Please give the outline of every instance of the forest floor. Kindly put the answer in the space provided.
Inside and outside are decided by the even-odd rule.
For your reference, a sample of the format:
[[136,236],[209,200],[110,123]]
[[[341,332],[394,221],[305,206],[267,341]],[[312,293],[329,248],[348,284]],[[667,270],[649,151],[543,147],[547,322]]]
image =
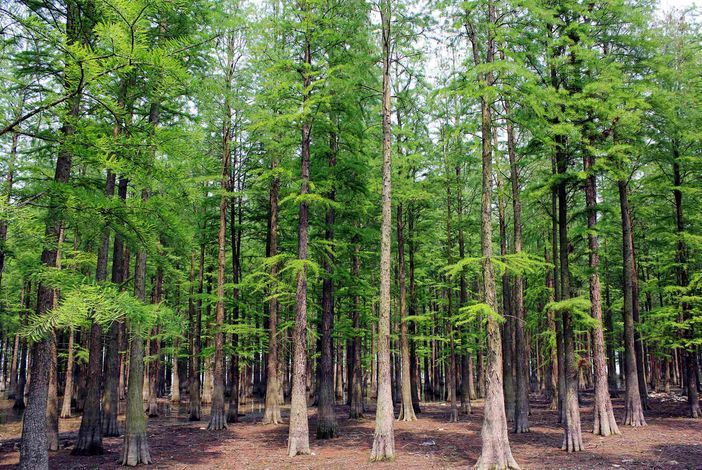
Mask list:
[[[477,461],[481,446],[482,401],[473,402],[473,415],[461,417],[458,423],[448,423],[448,406],[441,403],[424,403],[418,422],[395,422],[396,462],[384,464],[370,464],[368,460],[374,432],[374,413],[369,409],[364,420],[348,420],[348,407],[338,405],[337,412],[340,438],[325,441],[315,440],[316,408],[310,408],[310,442],[312,455],[290,458],[286,456],[287,425],[261,426],[261,403],[248,403],[241,407],[241,423],[230,425],[225,432],[207,432],[207,414],[201,422],[187,422],[186,405],[172,406],[164,401],[161,405],[161,417],[149,419],[149,443],[155,469],[355,469],[364,468],[441,469],[470,467]],[[572,469],[618,468],[623,469],[702,469],[702,421],[685,418],[686,406],[684,397],[655,394],[649,399],[653,409],[645,414],[649,426],[642,428],[621,427],[623,435],[605,438],[592,435],[592,395],[584,394],[581,416],[585,450],[574,455],[560,450],[562,432],[555,412],[548,409],[545,401],[532,399],[531,432],[517,435],[509,433],[514,456],[523,469],[567,468]],[[73,457],[69,451],[75,441],[80,421],[77,417],[60,422],[61,450],[50,454],[51,469],[118,469],[122,438],[108,438],[104,440],[106,455],[90,457]],[[11,401],[0,401],[0,470],[15,468],[19,458],[20,416],[11,410]],[[614,401],[617,420],[623,415],[621,398]]]

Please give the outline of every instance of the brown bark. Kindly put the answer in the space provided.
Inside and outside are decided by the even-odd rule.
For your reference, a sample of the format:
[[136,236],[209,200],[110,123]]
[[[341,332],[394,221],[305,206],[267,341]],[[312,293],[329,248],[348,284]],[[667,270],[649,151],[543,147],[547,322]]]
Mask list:
[[623,271],[623,294],[624,300],[623,305],[626,384],[624,425],[641,426],[647,425],[643,414],[643,408],[639,391],[635,344],[634,305],[633,298],[636,293],[633,284],[633,278],[637,276],[634,265],[632,241],[630,212],[628,198],[628,190],[626,181],[619,179],[618,184],[621,214],[622,234]]
[[[88,378],[87,382],[88,386],[77,442],[71,454],[75,455],[98,455],[104,452],[102,444],[102,414],[100,408],[102,377],[102,328],[94,319],[91,324],[89,359],[87,371]],[[96,277],[96,282],[101,283],[105,282],[107,278],[107,268],[110,237],[109,230],[106,226],[103,230],[97,256]],[[108,198],[113,196],[115,187],[115,175],[108,170],[106,179],[105,194]]]
[[[334,383],[333,344],[334,296],[333,274],[334,254],[334,234],[335,212],[332,205],[326,210],[325,221],[325,240],[328,245],[328,251],[322,262],[325,273],[322,285],[321,352],[319,366],[318,416],[316,433],[317,439],[325,439],[337,437],[338,433],[335,410],[334,411],[335,400]],[[338,137],[333,130],[330,135],[330,149],[328,165],[333,179],[338,149]],[[331,201],[335,201],[335,190],[332,182],[332,189],[327,196]],[[332,118],[333,125],[338,124]]]
[[62,406],[60,414],[60,418],[71,418],[71,404],[73,392],[74,346],[74,331],[72,327],[68,333],[69,337],[68,339],[66,368],[64,390],[62,402]]
[[[307,272],[309,212],[307,200],[305,198],[309,192],[310,166],[310,148],[311,126],[310,117],[306,115],[303,119],[301,134],[301,179],[300,194],[303,198],[299,207],[298,240],[298,259],[302,265],[298,267],[296,278],[296,311],[293,335],[293,364],[291,401],[288,446],[288,456],[292,457],[296,455],[310,453],[309,442],[306,389],[307,377]],[[306,31],[304,47],[304,65],[307,69],[302,71],[303,79],[303,111],[308,112],[306,106],[309,99],[311,80],[310,72],[312,59],[309,31]]]
[[[354,333],[352,345],[353,354],[352,363],[351,384],[350,413],[349,417],[352,419],[359,419],[363,417],[364,406],[363,387],[363,379],[361,363],[362,354],[361,317],[361,310],[360,297],[356,291],[353,296],[353,305],[352,322]],[[352,264],[352,269],[351,273],[353,279],[358,279],[360,275],[360,238],[356,233],[352,240],[353,245]]]
[[[529,432],[529,401],[528,397],[529,387],[529,358],[530,354],[525,335],[524,281],[522,274],[518,272],[514,277],[514,281],[512,293],[512,302],[515,319],[516,380],[515,399],[515,413],[514,432],[519,433]],[[522,229],[519,175],[513,126],[509,117],[506,121],[506,127],[512,198],[514,234],[514,253],[518,255],[522,252]],[[506,99],[503,103],[506,115],[510,113],[510,103]]]
[[[263,424],[279,424],[283,422],[280,411],[280,401],[278,396],[279,382],[278,368],[279,358],[277,325],[278,313],[278,303],[276,282],[278,281],[278,263],[272,262],[270,269],[270,275],[272,283],[268,308],[269,317],[268,321],[269,337],[269,347],[267,357],[267,380]],[[268,248],[268,257],[272,258],[278,255],[278,207],[280,180],[276,172],[278,167],[278,161],[274,158],[271,163],[271,171],[273,175],[271,180],[269,194]]]
[[416,417],[412,403],[409,339],[408,335],[407,312],[407,293],[405,275],[405,248],[403,214],[403,205],[401,202],[397,204],[396,225],[397,234],[398,266],[399,303],[400,317],[400,338],[401,360],[401,405],[398,420],[405,421],[415,421]]
[[[130,328],[132,337],[129,349],[129,374],[127,396],[126,422],[121,461],[122,465],[133,466],[152,463],[148,445],[146,430],[146,419],[143,406],[144,352],[143,326],[132,324]],[[134,296],[143,302],[146,300],[145,284],[146,268],[146,253],[145,249],[139,249],[136,254],[134,281]],[[148,191],[142,190],[142,200],[148,199]]]
[[380,301],[377,342],[378,360],[378,391],[374,437],[370,460],[375,461],[393,460],[395,456],[394,421],[391,389],[390,344],[390,316],[391,300],[390,295],[391,273],[391,229],[392,225],[391,196],[392,159],[391,84],[390,67],[391,41],[391,25],[392,5],[390,0],[382,0],[380,7],[382,30],[383,69],[382,122],[383,139],[382,144],[383,161],[382,178],[382,207],[380,269]]
[[601,291],[599,273],[599,239],[596,232],[597,228],[597,197],[596,176],[593,171],[594,157],[587,151],[583,158],[583,166],[587,176],[585,187],[588,233],[590,278],[589,277],[589,290],[591,305],[591,314],[597,323],[593,331],[594,341],[593,347],[595,380],[594,415],[594,423],[593,434],[607,436],[620,433],[614,415],[608,388],[604,335],[602,320],[602,312]]
[[191,284],[189,299],[189,316],[191,320],[190,328],[192,332],[191,359],[189,397],[189,421],[199,421],[201,417],[200,378],[202,361],[201,356],[202,307],[201,297],[204,289],[205,253],[205,247],[201,244],[199,256],[198,287],[198,291],[199,297],[196,305],[194,298],[194,269],[195,262],[193,253],[191,260],[190,276]]
[[[492,260],[493,255],[492,244],[492,219],[491,215],[493,170],[492,165],[493,154],[492,139],[492,116],[489,96],[486,92],[481,98],[481,135],[482,147],[481,151],[482,169],[481,214],[481,250],[483,274],[482,290],[484,302],[489,309],[486,325],[487,345],[487,368],[485,382],[485,396],[484,415],[481,433],[482,443],[481,454],[474,468],[479,470],[496,468],[507,469],[518,469],[519,467],[512,455],[508,437],[503,388],[502,351],[502,340],[497,317],[498,308],[496,299],[495,276]],[[472,23],[468,23],[467,28],[472,46],[474,62],[478,65],[481,61],[476,33]],[[494,61],[495,45],[494,32],[489,28],[486,48],[485,63],[490,64]],[[488,0],[487,7],[488,22],[493,26],[496,22],[495,6],[492,0]],[[488,71],[479,77],[481,85],[489,87],[495,83],[492,73]]]
[[[115,437],[120,435],[119,425],[117,420],[120,395],[122,391],[120,387],[120,372],[124,367],[124,361],[120,361],[120,332],[124,326],[124,322],[113,322],[109,327],[105,349],[104,392],[102,407],[102,428],[104,437]],[[121,288],[126,276],[128,257],[122,236],[116,232],[114,239],[112,269],[111,275],[112,283],[117,285]],[[121,176],[118,186],[118,197],[123,205],[127,196],[128,180]]]

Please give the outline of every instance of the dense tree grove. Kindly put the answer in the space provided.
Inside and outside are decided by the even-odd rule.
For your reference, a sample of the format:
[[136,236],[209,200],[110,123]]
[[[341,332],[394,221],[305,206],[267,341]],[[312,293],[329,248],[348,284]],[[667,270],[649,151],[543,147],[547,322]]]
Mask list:
[[[482,401],[482,451],[475,468],[520,468],[509,446],[512,433],[530,433],[530,401],[543,396],[562,424],[564,451],[582,451],[584,432],[605,436],[639,432],[629,428],[645,426],[651,392],[675,393],[686,398],[688,418],[701,418],[702,308],[702,34],[695,10],[665,10],[642,0],[444,0],[436,2],[417,0],[8,0],[0,8],[0,392],[23,412],[20,469],[47,469],[50,452],[60,448],[59,419],[82,417],[72,450],[75,460],[104,452],[103,437],[123,436],[122,465],[152,464],[147,421],[164,412],[159,402],[186,403],[189,421],[202,421],[202,433],[236,429],[245,402],[261,402],[263,425],[289,425],[288,457],[310,453],[310,433],[327,440],[343,434],[335,408],[346,405],[350,419],[376,419],[371,461],[392,460],[404,450],[395,443],[394,422],[421,420],[424,403],[446,401],[447,421],[475,420],[471,401]],[[594,428],[581,424],[583,393],[593,395]],[[310,429],[308,410],[315,407],[317,428]],[[611,404],[622,395],[625,405],[621,415]]]

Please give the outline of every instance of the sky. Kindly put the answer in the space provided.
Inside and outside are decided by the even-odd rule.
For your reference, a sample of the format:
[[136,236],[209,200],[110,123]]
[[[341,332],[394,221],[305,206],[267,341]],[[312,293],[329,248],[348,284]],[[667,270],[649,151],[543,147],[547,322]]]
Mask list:
[[685,8],[694,4],[698,5],[702,5],[702,1],[698,0],[697,1],[693,0],[660,0],[659,10],[664,11],[668,10],[673,7],[678,9]]

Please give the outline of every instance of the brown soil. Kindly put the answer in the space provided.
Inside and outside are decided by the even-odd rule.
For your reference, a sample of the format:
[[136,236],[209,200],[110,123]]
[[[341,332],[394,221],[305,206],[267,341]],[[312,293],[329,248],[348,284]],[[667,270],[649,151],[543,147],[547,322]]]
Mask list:
[[[348,407],[337,406],[340,437],[329,441],[319,441],[314,438],[316,409],[310,408],[311,456],[286,457],[287,425],[265,426],[260,424],[261,412],[259,403],[242,406],[242,421],[221,432],[206,432],[207,416],[199,423],[188,422],[185,405],[173,407],[164,402],[160,405],[162,417],[149,419],[149,442],[155,469],[230,469],[305,468],[326,469],[391,468],[414,469],[464,468],[472,466],[479,457],[482,402],[474,403],[474,414],[456,423],[448,423],[449,407],[440,403],[424,404],[418,421],[411,423],[395,422],[397,461],[385,464],[372,464],[368,462],[374,427],[372,410],[367,412],[365,420],[354,421],[347,419]],[[591,395],[585,395],[582,411],[585,451],[570,455],[560,449],[562,434],[555,412],[548,410],[544,401],[532,400],[531,433],[509,436],[514,456],[523,469],[561,468],[584,469],[616,468],[627,469],[702,469],[702,421],[685,418],[686,404],[679,398],[659,394],[651,398],[652,410],[645,415],[649,426],[642,428],[621,427],[623,435],[605,438],[592,435]],[[60,422],[62,449],[50,455],[51,469],[118,469],[122,438],[105,439],[106,455],[91,457],[74,457],[69,454],[76,437],[79,419],[74,418]],[[18,461],[20,417],[11,410],[11,402],[0,400],[0,470],[14,468]],[[622,400],[615,400],[617,419],[622,417]]]

